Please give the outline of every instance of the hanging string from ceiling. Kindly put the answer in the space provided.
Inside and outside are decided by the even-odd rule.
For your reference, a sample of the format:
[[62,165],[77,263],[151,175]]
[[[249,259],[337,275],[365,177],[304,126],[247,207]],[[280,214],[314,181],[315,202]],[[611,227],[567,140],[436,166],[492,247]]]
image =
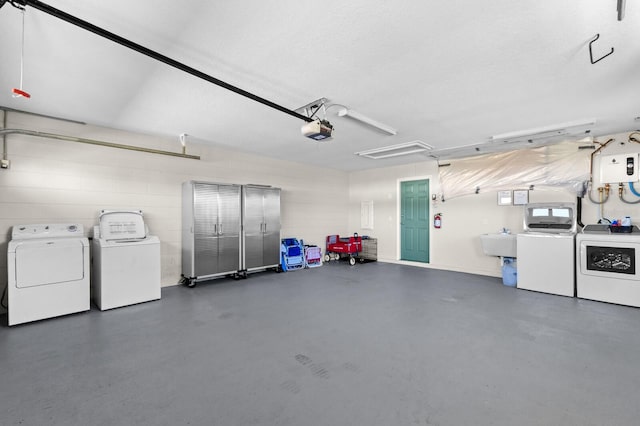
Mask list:
[[21,10],[22,18],[21,48],[20,69],[20,88],[12,88],[13,98],[29,98],[32,96],[23,89],[24,73],[24,58],[25,36],[25,7],[17,7]]

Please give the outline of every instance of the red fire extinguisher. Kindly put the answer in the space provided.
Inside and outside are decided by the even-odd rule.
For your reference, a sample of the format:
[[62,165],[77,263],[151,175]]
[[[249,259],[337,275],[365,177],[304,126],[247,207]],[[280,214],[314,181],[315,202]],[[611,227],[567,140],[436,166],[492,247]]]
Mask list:
[[439,229],[441,228],[442,224],[442,214],[440,213],[438,213],[434,215],[434,228]]

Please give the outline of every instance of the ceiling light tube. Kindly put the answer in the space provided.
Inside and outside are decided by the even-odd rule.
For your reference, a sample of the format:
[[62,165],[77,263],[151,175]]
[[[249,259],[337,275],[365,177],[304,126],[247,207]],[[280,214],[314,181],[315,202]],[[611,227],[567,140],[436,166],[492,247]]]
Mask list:
[[596,124],[596,119],[589,119],[587,120],[580,120],[559,124],[552,125],[526,130],[517,131],[491,136],[491,140],[502,140],[541,135],[545,133],[551,133],[556,132],[564,134],[568,129],[578,127],[592,126]]
[[374,120],[366,116],[347,108],[343,108],[336,113],[341,117],[348,117],[378,129],[382,131],[391,135],[397,135],[397,130],[392,127]]

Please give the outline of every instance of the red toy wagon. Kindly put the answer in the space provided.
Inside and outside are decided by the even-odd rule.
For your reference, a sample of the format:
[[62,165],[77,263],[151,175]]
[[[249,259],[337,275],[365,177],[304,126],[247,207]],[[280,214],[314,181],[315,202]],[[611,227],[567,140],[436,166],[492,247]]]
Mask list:
[[357,259],[362,251],[362,239],[356,232],[353,236],[342,238],[338,235],[330,235],[326,237],[326,248],[324,260],[327,262],[345,257],[349,257],[349,262],[351,266],[355,265]]

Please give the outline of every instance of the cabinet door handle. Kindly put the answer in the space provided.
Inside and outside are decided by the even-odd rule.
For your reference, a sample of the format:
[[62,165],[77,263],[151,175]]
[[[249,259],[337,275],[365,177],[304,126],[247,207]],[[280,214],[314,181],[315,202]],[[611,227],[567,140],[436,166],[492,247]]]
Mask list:
[[218,227],[218,235],[222,235],[223,233],[223,231],[222,224],[219,224]]

